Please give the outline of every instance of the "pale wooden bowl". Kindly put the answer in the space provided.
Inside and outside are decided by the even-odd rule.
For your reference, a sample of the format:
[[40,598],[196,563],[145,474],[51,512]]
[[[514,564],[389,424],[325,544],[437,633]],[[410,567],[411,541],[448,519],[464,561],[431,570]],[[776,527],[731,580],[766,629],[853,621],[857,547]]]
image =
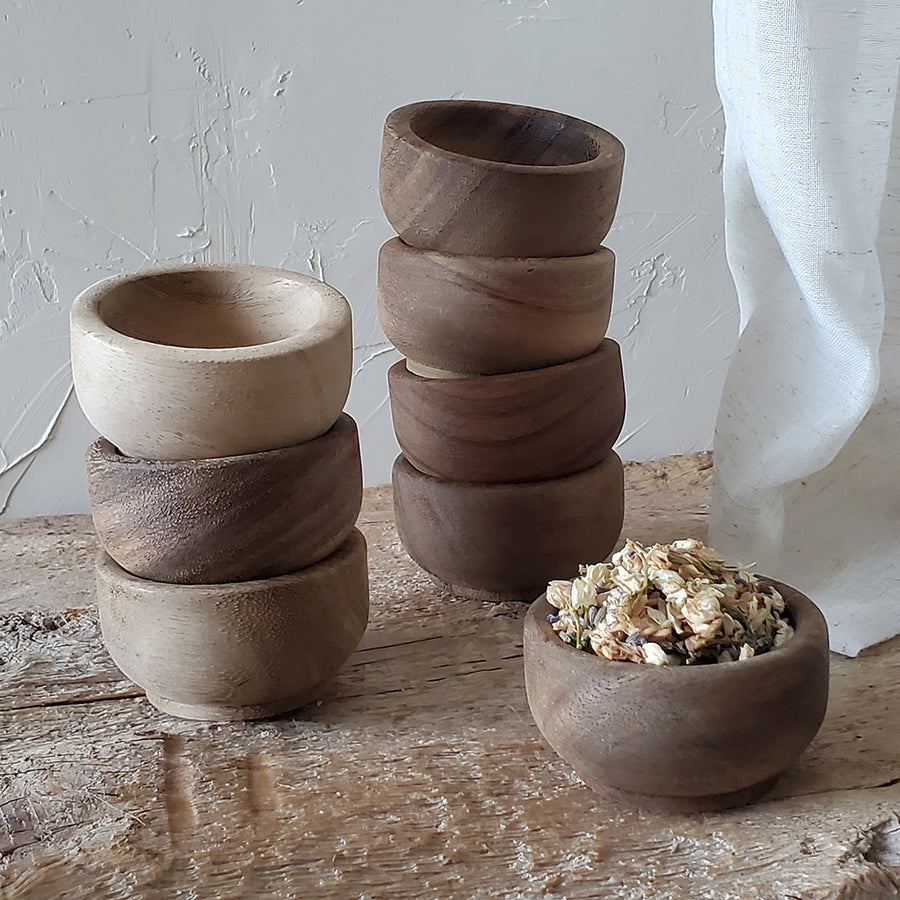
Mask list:
[[224,721],[267,717],[299,708],[315,698],[323,683],[337,672],[356,647],[366,628],[368,613],[366,542],[356,529],[335,553],[311,567],[275,578],[220,585],[174,585],[142,580],[124,571],[104,552],[98,558],[96,572],[97,595],[103,637],[110,655],[122,671],[146,691],[148,700],[161,711],[185,718]]
[[786,585],[767,579],[783,596],[796,633],[781,647],[745,661],[707,665],[664,667],[606,660],[567,645],[553,632],[546,616],[555,611],[543,595],[531,606],[524,622],[524,671],[529,704],[540,733],[589,787],[635,806],[678,812],[712,811],[743,805],[761,797],[812,741],[824,717],[828,698],[829,658],[827,627],[821,612],[806,596]]
[[88,288],[73,301],[70,318],[73,377],[78,398],[90,423],[126,456],[160,459],[192,459],[231,456],[295,445],[324,433],[334,424],[348,396],[352,365],[350,305],[338,291],[312,278],[288,271],[243,265],[192,266],[113,277]]
[[93,520],[101,545],[122,568],[139,577],[161,582],[207,584],[267,578],[309,567],[334,552],[349,537],[360,510],[363,490],[358,433],[353,419],[344,412],[324,435],[291,447],[236,456],[197,460],[149,460],[123,456],[107,441],[101,438],[88,449],[86,464]]
[[412,248],[395,237],[382,245],[378,267],[379,320],[386,336],[408,358],[410,370],[423,372],[429,369],[469,375],[486,375],[515,372],[555,365],[586,355],[597,348],[606,335],[612,304],[615,257],[606,247],[584,256],[552,258],[501,258],[453,255]]
[[556,479],[525,483],[467,483],[438,479],[421,473],[401,455],[395,462],[392,475],[396,523],[403,546],[416,563],[457,594],[478,599],[532,601],[552,578],[575,577],[580,563],[605,558],[614,547],[622,525],[624,510],[624,479],[622,462],[613,451],[601,463],[586,471]]
[[531,482],[557,478],[593,468],[608,455],[622,428],[625,411],[625,393],[619,345],[607,338],[596,351],[573,361],[534,370],[497,375],[434,379],[411,374],[402,360],[387,372],[395,434],[405,457],[422,473],[449,480],[473,482]]
[[619,196],[624,160],[624,147],[612,134],[586,121],[552,111],[525,106],[474,100],[440,100],[415,103],[390,112],[384,127],[380,174],[381,202],[387,218],[405,244],[452,254],[468,254],[498,257],[568,257],[599,251],[613,220]]

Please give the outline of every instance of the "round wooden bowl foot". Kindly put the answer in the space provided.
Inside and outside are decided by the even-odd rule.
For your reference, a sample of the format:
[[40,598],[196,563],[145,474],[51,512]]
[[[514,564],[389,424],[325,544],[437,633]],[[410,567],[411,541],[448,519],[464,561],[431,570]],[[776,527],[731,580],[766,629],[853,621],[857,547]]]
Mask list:
[[533,602],[534,598],[532,591],[498,591],[474,588],[451,584],[428,572],[428,574],[432,581],[442,589],[458,597],[485,602],[497,603],[510,602]]
[[643,794],[621,790],[604,785],[597,785],[596,790],[615,803],[654,812],[689,814],[721,811],[751,804],[759,799],[769,791],[781,776],[781,772],[776,775],[739,790],[724,793],[696,796],[667,796]]
[[313,701],[320,691],[320,685],[309,690],[293,696],[276,699],[266,703],[233,706],[226,704],[202,703],[184,703],[148,693],[146,698],[157,710],[170,715],[185,719],[216,722],[239,721],[272,717],[298,709]]

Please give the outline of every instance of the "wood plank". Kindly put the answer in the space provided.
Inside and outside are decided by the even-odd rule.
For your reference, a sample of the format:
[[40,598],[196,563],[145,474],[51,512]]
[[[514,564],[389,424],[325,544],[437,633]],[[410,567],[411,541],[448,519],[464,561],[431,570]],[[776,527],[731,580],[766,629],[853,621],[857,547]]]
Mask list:
[[[93,540],[87,516],[2,522],[0,600],[0,898],[171,897],[183,892],[197,898],[320,896],[339,897],[805,898],[900,897],[900,845],[895,816],[900,804],[900,641],[889,642],[853,660],[834,657],[830,710],[814,744],[764,801],[744,810],[692,817],[652,815],[616,805],[588,791],[538,735],[525,700],[521,663],[521,606],[456,599],[443,592],[404,555],[392,525],[390,490],[369,489],[360,522],[370,544],[371,623],[363,643],[318,702],[289,717],[234,725],[197,724],[159,714],[115,668],[103,649],[89,591]],[[642,540],[668,540],[690,534],[703,536],[709,457],[705,454],[629,466],[626,534]]]

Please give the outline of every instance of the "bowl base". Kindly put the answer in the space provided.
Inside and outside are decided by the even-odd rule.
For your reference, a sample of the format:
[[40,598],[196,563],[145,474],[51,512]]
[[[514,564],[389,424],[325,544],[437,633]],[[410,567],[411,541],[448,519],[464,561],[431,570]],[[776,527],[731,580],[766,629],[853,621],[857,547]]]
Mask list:
[[508,602],[522,602],[531,603],[540,592],[541,588],[537,588],[537,595],[533,589],[526,591],[497,591],[486,589],[472,588],[449,583],[423,569],[437,586],[455,596],[485,602],[499,603]]
[[164,713],[185,719],[216,722],[238,721],[271,717],[296,710],[314,700],[320,692],[320,685],[299,694],[258,704],[244,705],[236,705],[209,703],[185,703],[153,694],[147,693],[147,699],[155,708]]
[[667,796],[643,794],[614,788],[607,785],[597,785],[595,790],[616,803],[655,812],[690,814],[695,813],[715,812],[748,805],[758,800],[771,789],[781,776],[782,772],[757,783],[733,792],[696,796]]

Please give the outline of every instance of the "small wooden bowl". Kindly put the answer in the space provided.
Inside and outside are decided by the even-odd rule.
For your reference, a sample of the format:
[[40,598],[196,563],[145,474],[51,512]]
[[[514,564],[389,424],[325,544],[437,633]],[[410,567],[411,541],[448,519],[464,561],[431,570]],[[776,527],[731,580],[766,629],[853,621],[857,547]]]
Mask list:
[[386,336],[411,362],[410,368],[424,367],[462,374],[493,374],[522,371],[557,364],[586,355],[598,347],[606,333],[612,304],[615,257],[606,247],[584,256],[552,258],[494,258],[482,256],[457,256],[411,248],[395,237],[384,244],[380,251],[378,271],[379,320]]
[[440,379],[423,378],[410,372],[402,360],[388,371],[391,406],[396,437],[407,460],[421,472],[445,480],[479,482],[521,482],[553,479],[590,469],[606,458],[621,430],[625,411],[625,394],[619,346],[607,338],[595,352],[574,361],[536,370],[501,375]]
[[93,521],[102,546],[119,565],[133,575],[160,582],[206,584],[268,578],[306,568],[334,552],[349,536],[361,508],[362,475],[357,427],[352,418],[342,413],[333,427],[322,436],[289,448],[215,459],[173,461],[145,460],[121,455],[102,437],[88,449],[86,464]]
[[267,717],[301,707],[315,697],[322,683],[332,676],[353,652],[366,629],[368,610],[366,542],[356,529],[335,553],[305,570],[274,578],[223,585],[171,585],[140,579],[124,571],[104,552],[97,558],[96,581],[102,633],[109,653],[122,671],[145,690],[151,703],[162,711],[185,718],[224,721]]
[[829,671],[828,630],[821,612],[809,599],[789,586],[770,581],[785,598],[796,634],[780,648],[741,662],[667,668],[606,660],[564,644],[545,619],[554,610],[543,595],[531,606],[524,623],[524,668],[528,702],[540,733],[589,787],[643,807],[681,812],[720,810],[752,802],[766,792],[812,741],[823,719],[827,703]]
[[282,270],[240,265],[220,265],[159,270],[107,279],[82,292],[72,304],[70,319],[73,376],[79,401],[90,423],[126,456],[160,459],[197,459],[237,455],[296,445],[324,433],[334,424],[348,396],[352,365],[351,314],[346,300],[334,289],[310,277]]
[[415,103],[390,112],[384,128],[380,175],[381,202],[387,218],[405,244],[446,253],[507,257],[565,257],[592,253],[599,250],[613,220],[619,196],[624,160],[624,146],[610,133],[581,119],[533,107],[473,100],[440,100]]
[[498,484],[463,483],[438,479],[421,473],[400,455],[392,468],[396,525],[402,542],[413,561],[459,595],[486,600],[533,600],[552,578],[577,575],[578,564],[604,559],[614,547],[622,525],[624,509],[624,483],[622,462],[612,451],[602,463],[588,470],[568,477],[530,483]]

